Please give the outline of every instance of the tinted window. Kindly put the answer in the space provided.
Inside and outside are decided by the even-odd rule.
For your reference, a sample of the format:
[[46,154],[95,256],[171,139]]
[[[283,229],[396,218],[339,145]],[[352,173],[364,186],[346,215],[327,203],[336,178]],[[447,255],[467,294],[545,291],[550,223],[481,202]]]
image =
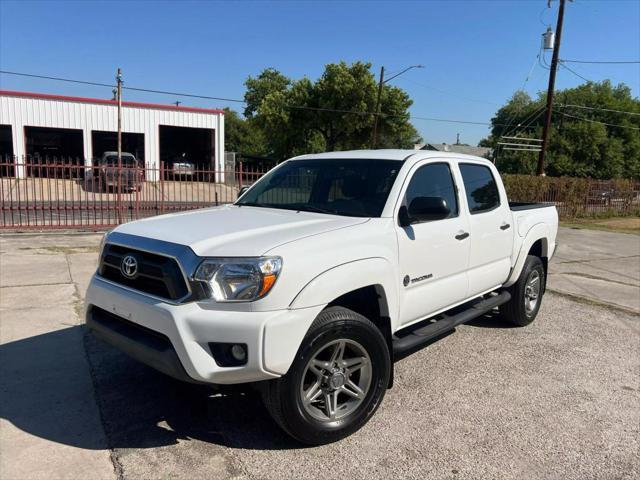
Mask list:
[[472,164],[460,164],[460,168],[466,192],[469,209],[472,214],[490,210],[495,208],[500,205],[500,200],[497,186],[495,181],[489,168],[485,166]]
[[450,169],[448,164],[443,163],[427,164],[419,168],[412,177],[406,192],[406,205],[408,206],[415,197],[441,197],[445,199],[451,212],[448,218],[458,216],[458,207],[457,196]]
[[242,205],[318,212],[349,216],[370,217],[379,217],[386,202],[389,192],[402,165],[402,161],[388,160],[346,159],[325,159],[321,160],[293,160],[270,172],[259,180],[256,184],[237,201],[235,205]]
[[[136,161],[133,156],[121,155],[121,162],[123,166],[136,166]],[[110,166],[118,166],[118,158],[116,154],[111,156],[108,156],[101,162]]]

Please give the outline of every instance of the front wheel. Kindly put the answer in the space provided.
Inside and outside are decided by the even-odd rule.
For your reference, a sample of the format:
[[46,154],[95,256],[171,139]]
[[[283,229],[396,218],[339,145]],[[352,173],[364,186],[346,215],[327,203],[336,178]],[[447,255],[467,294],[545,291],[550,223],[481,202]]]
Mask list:
[[510,301],[500,306],[499,310],[502,317],[517,326],[525,326],[531,323],[537,315],[540,308],[545,285],[545,272],[543,264],[540,258],[535,256],[529,255],[526,259],[521,273],[517,281],[512,286],[507,289],[511,295]]
[[268,382],[263,392],[264,403],[275,421],[290,435],[305,444],[316,445],[331,443],[347,436],[361,428],[372,416],[382,401],[389,381],[391,362],[385,338],[377,327],[365,317],[343,307],[330,307],[322,312],[315,320],[304,340],[288,373],[282,378]]

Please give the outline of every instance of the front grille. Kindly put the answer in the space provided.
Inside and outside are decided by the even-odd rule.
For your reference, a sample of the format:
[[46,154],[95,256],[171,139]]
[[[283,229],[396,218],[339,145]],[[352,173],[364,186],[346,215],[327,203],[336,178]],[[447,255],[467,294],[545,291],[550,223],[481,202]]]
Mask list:
[[[108,244],[104,247],[99,266],[99,275],[111,281],[145,293],[175,301],[183,299],[189,294],[189,289],[177,261],[173,258],[147,252],[113,244]],[[123,258],[128,255],[132,255],[137,261],[137,273],[134,278],[128,278],[123,275],[121,268]]]
[[159,332],[147,328],[143,326],[127,320],[112,313],[93,305],[89,313],[92,322],[97,323],[120,335],[128,338],[144,345],[156,351],[165,351],[173,348],[169,338]]

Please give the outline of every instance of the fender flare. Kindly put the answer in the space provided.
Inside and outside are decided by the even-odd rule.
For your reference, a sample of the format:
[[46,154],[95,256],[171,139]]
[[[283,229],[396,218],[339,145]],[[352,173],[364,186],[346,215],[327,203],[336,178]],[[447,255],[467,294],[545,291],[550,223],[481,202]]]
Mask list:
[[515,283],[519,278],[528,254],[533,244],[539,240],[542,240],[542,256],[548,258],[549,254],[549,244],[550,233],[548,225],[544,223],[538,223],[531,227],[524,236],[520,249],[517,255],[516,261],[507,280],[503,286],[508,287]]
[[391,264],[385,259],[381,257],[372,257],[353,261],[336,266],[319,274],[304,286],[290,303],[289,308],[306,308],[321,305],[326,305],[340,296],[363,287],[374,285],[381,287],[385,297],[387,308],[386,314],[394,326],[398,313],[398,293],[394,286],[393,280],[395,276]]
[[[390,264],[385,258],[373,257],[353,261],[336,266],[319,274],[305,285],[292,300],[288,308],[295,317],[295,321],[278,321],[270,322],[265,326],[263,342],[265,370],[282,376],[287,373],[301,343],[315,319],[325,306],[337,298],[356,289],[373,285],[381,287],[385,296],[388,314],[393,326],[398,317],[398,292],[393,289],[394,272]],[[283,348],[281,339],[287,337],[287,347]]]

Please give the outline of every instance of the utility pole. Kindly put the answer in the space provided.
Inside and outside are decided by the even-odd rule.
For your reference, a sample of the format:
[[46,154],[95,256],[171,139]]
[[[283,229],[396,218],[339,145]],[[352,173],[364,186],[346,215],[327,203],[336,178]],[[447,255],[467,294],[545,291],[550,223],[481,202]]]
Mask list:
[[371,145],[371,149],[375,149],[377,142],[377,133],[378,119],[380,112],[381,95],[382,93],[384,81],[384,66],[382,66],[380,72],[379,83],[377,97],[376,105],[374,115],[374,123],[372,135]]
[[551,124],[552,110],[552,106],[555,84],[556,73],[560,49],[565,5],[566,0],[560,0],[560,4],[557,21],[556,30],[552,60],[550,71],[547,96],[546,109],[542,138],[542,143],[537,166],[537,175],[543,175],[544,171],[545,156],[548,146],[548,142]]
[[374,113],[374,121],[371,144],[371,148],[375,150],[377,143],[377,138],[378,120],[380,115],[381,97],[383,89],[383,85],[393,79],[414,68],[424,68],[424,65],[412,65],[402,70],[398,73],[390,77],[385,80],[384,75],[385,71],[384,66],[381,67],[378,90],[376,105]]
[[118,220],[121,224],[121,195],[122,157],[122,82],[122,73],[120,68],[118,68],[116,77],[117,83],[117,93],[116,91],[117,99],[117,156],[118,160],[117,177],[117,204]]

